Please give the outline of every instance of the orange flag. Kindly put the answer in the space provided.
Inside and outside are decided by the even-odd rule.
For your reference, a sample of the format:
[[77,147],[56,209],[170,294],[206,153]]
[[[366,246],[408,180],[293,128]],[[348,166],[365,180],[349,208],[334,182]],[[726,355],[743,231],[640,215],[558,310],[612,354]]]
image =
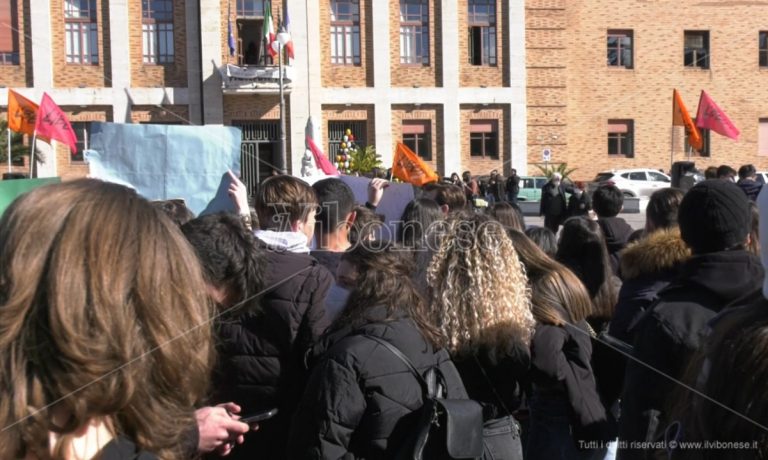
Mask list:
[[428,183],[438,181],[438,175],[413,152],[405,144],[398,142],[396,148],[393,164],[392,171],[393,176],[417,186],[421,186]]
[[688,142],[696,151],[701,151],[703,145],[703,141],[700,133],[690,116],[685,106],[679,93],[674,88],[673,95],[673,126],[684,126],[688,138]]
[[15,132],[32,135],[34,131],[38,109],[38,105],[14,91],[9,89],[8,92],[8,125],[9,129]]

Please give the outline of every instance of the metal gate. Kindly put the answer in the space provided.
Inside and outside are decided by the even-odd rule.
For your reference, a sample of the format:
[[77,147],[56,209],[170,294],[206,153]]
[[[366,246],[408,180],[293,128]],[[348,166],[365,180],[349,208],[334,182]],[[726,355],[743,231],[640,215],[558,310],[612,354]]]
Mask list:
[[242,133],[241,142],[241,170],[242,180],[246,185],[251,197],[255,196],[260,182],[271,175],[273,170],[276,169],[275,155],[279,150],[279,121],[233,121],[232,125],[240,128]]

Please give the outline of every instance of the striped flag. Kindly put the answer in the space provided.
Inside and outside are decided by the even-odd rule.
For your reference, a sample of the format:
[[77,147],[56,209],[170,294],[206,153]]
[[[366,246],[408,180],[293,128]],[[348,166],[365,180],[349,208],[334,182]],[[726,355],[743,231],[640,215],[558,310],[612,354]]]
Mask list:
[[273,59],[277,56],[277,52],[272,45],[276,38],[275,30],[272,16],[271,7],[271,1],[265,3],[264,19],[263,26],[263,35],[265,39],[265,49],[270,55]]

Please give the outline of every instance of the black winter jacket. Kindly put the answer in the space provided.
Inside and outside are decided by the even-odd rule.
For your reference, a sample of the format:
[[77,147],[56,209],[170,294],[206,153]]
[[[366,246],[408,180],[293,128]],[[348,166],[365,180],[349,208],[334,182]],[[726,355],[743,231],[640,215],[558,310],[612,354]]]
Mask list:
[[572,423],[581,433],[593,439],[600,437],[605,433],[607,419],[605,410],[597,393],[596,383],[591,363],[592,347],[589,327],[585,320],[573,325],[567,325],[563,327],[541,324],[537,325],[531,347],[531,372],[534,389],[540,397],[549,397],[567,400],[573,412]]
[[506,411],[513,412],[520,407],[525,389],[529,386],[528,379],[531,359],[529,346],[522,342],[512,339],[504,347],[498,348],[484,347],[478,350],[475,357],[471,356],[454,356],[453,360],[471,399],[482,402],[487,409],[486,414],[486,419],[501,417],[507,415]]
[[609,329],[610,335],[631,345],[633,341],[629,329],[634,320],[656,299],[659,291],[670,284],[677,276],[679,268],[685,260],[690,257],[690,251],[680,237],[679,229],[656,231],[642,239],[630,244],[620,255],[621,271],[624,281],[619,292],[619,297]]
[[411,319],[401,314],[396,320],[384,321],[386,312],[384,307],[377,307],[370,310],[367,324],[331,332],[316,351],[323,354],[313,370],[292,426],[289,459],[381,459],[392,458],[392,450],[400,446],[413,427],[413,418],[406,416],[422,406],[422,391],[419,383],[402,362],[387,349],[366,336],[374,336],[388,341],[402,351],[421,372],[432,366],[439,366],[445,375],[449,398],[466,398],[466,393],[457,372],[445,350],[437,352],[426,341]]
[[618,217],[600,217],[597,222],[601,229],[604,235],[608,251],[613,272],[615,276],[620,276],[619,269],[619,252],[627,246],[629,238],[634,231],[630,225],[622,218]]
[[284,456],[291,415],[302,392],[308,373],[304,364],[304,356],[318,340],[328,325],[325,313],[325,296],[332,282],[332,275],[308,254],[293,253],[267,248],[267,288],[276,286],[264,295],[259,310],[242,312],[233,317],[224,317],[219,326],[219,362],[214,377],[215,402],[234,401],[242,407],[242,415],[248,415],[272,408],[279,408],[278,416],[260,425],[260,430],[247,434],[245,444],[233,450],[231,458],[265,458],[278,459]]
[[[634,336],[634,356],[644,363],[676,379],[681,378],[691,357],[701,346],[706,324],[719,312],[730,307],[748,304],[761,298],[764,271],[759,258],[743,250],[733,250],[693,256],[682,265],[679,279],[659,293],[659,300],[646,311],[630,331]],[[667,423],[664,416],[668,403],[667,399],[677,385],[649,368],[629,360],[626,371],[619,429],[620,439],[624,441],[636,441],[655,440],[666,427]],[[640,450],[622,450],[619,459],[644,458],[645,452]]]
[[756,201],[757,197],[762,189],[762,185],[754,180],[750,179],[742,179],[737,182],[737,186],[742,189],[747,196],[751,201]]

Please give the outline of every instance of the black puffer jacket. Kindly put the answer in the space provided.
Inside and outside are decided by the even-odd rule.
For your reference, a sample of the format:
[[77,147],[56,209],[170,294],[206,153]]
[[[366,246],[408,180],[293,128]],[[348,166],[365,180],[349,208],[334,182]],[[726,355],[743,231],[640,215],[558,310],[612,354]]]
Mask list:
[[[764,270],[759,259],[754,255],[742,250],[733,250],[693,256],[682,265],[679,279],[659,293],[659,300],[648,309],[630,331],[634,336],[634,356],[645,364],[674,378],[680,379],[693,354],[701,347],[703,333],[708,322],[719,312],[730,307],[749,304],[761,298]],[[666,427],[667,398],[677,385],[665,377],[633,361],[629,361],[626,370],[619,429],[620,439],[627,441],[655,440]],[[645,452],[638,450],[621,451],[619,459],[644,458]]]
[[629,330],[631,324],[656,298],[659,291],[671,283],[677,276],[679,268],[686,259],[690,257],[690,251],[680,237],[679,229],[656,231],[642,239],[630,244],[620,255],[621,272],[624,279],[619,295],[619,299],[610,326],[610,334],[616,338],[631,344],[632,340]]
[[384,307],[376,307],[369,312],[369,321],[361,326],[336,331],[329,335],[317,351],[323,354],[313,371],[292,426],[289,459],[381,459],[392,458],[392,450],[402,444],[413,427],[412,418],[406,416],[422,406],[422,391],[418,382],[402,362],[388,350],[365,336],[374,336],[388,341],[402,351],[421,372],[434,365],[441,367],[446,378],[449,398],[465,398],[466,393],[456,370],[445,351],[436,352],[425,340],[413,321],[402,315],[395,320],[384,322],[386,312]]
[[236,316],[223,318],[219,327],[219,362],[214,378],[215,402],[233,401],[242,406],[242,414],[246,415],[272,408],[279,408],[279,413],[275,418],[261,424],[259,431],[248,434],[245,444],[233,450],[232,458],[283,458],[291,415],[302,392],[307,375],[304,363],[305,354],[318,341],[328,324],[325,315],[325,296],[332,282],[332,275],[308,254],[291,253],[279,250],[266,249],[268,259],[266,287],[275,287],[264,295],[260,310],[243,312]]

